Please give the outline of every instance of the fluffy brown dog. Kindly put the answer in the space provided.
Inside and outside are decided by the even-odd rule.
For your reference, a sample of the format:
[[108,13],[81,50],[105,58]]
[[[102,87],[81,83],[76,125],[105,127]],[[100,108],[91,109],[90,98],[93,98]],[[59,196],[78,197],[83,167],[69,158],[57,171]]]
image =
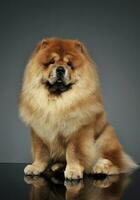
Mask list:
[[61,164],[66,162],[65,178],[70,179],[77,179],[83,177],[83,172],[88,173],[95,173],[116,174],[129,171],[131,169],[136,167],[136,165],[128,155],[124,152],[122,147],[118,140],[113,127],[110,124],[107,119],[101,94],[100,85],[95,64],[91,59],[82,43],[76,40],[70,40],[54,38],[46,38],[39,43],[33,53],[26,68],[23,81],[23,85],[20,97],[20,114],[23,119],[32,129],[32,145],[34,162],[26,167],[24,171],[26,175],[38,175],[46,169],[50,160],[51,160],[55,163],[52,169],[56,170],[63,166]]

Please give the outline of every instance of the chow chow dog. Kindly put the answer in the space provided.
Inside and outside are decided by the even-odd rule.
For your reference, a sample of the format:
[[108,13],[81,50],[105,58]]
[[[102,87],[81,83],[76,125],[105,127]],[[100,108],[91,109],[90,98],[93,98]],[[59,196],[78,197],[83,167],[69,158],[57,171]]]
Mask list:
[[31,126],[33,163],[26,166],[24,171],[26,175],[38,175],[44,172],[51,160],[52,162],[52,170],[58,170],[66,165],[64,173],[66,179],[80,179],[83,177],[83,173],[103,173],[109,175],[128,172],[137,166],[133,160],[125,153],[117,137],[114,129],[107,119],[106,113],[101,92],[100,82],[98,76],[95,63],[90,57],[86,48],[80,41],[76,40],[56,38],[44,38],[37,46],[33,52],[26,67],[23,79],[23,85],[21,90],[19,108],[20,106],[20,115],[27,125]]

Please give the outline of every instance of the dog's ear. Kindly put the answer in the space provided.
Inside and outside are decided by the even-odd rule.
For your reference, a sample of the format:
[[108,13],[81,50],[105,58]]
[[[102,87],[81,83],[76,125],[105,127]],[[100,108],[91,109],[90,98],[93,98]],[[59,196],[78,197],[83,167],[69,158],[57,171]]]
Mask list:
[[48,46],[49,42],[49,38],[44,38],[40,43],[40,48],[46,48]]
[[84,44],[78,40],[75,40],[75,46],[80,52],[84,54],[88,54],[87,50]]
[[46,38],[42,39],[41,43],[40,41],[36,48],[36,52],[41,49],[43,49],[47,47],[49,43],[49,38]]
[[35,55],[40,49],[44,49],[48,46],[49,42],[49,38],[45,37],[47,38],[41,39],[43,40],[39,42],[34,50],[32,55]]
[[31,56],[32,58],[35,54],[36,56],[36,54],[40,49],[44,49],[48,46],[49,42],[49,38],[47,37],[43,39],[38,43]]

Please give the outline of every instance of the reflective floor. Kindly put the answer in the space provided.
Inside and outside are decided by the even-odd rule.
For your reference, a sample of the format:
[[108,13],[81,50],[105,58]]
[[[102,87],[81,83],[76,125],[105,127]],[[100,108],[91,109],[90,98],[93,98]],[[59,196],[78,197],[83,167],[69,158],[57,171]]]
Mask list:
[[77,182],[64,182],[63,174],[57,174],[54,176],[28,177],[24,177],[23,170],[26,164],[0,164],[0,199],[3,200],[132,200],[136,200],[140,199],[140,170],[135,171],[132,175],[128,176],[113,176],[107,177],[103,176],[85,177],[83,181]]

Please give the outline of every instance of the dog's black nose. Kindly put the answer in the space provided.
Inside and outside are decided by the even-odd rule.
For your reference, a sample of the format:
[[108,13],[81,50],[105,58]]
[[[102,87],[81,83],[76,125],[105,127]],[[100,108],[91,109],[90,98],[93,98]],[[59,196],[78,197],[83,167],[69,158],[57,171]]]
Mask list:
[[56,71],[58,75],[64,75],[65,71],[65,70],[63,66],[58,66],[60,67],[57,67]]

